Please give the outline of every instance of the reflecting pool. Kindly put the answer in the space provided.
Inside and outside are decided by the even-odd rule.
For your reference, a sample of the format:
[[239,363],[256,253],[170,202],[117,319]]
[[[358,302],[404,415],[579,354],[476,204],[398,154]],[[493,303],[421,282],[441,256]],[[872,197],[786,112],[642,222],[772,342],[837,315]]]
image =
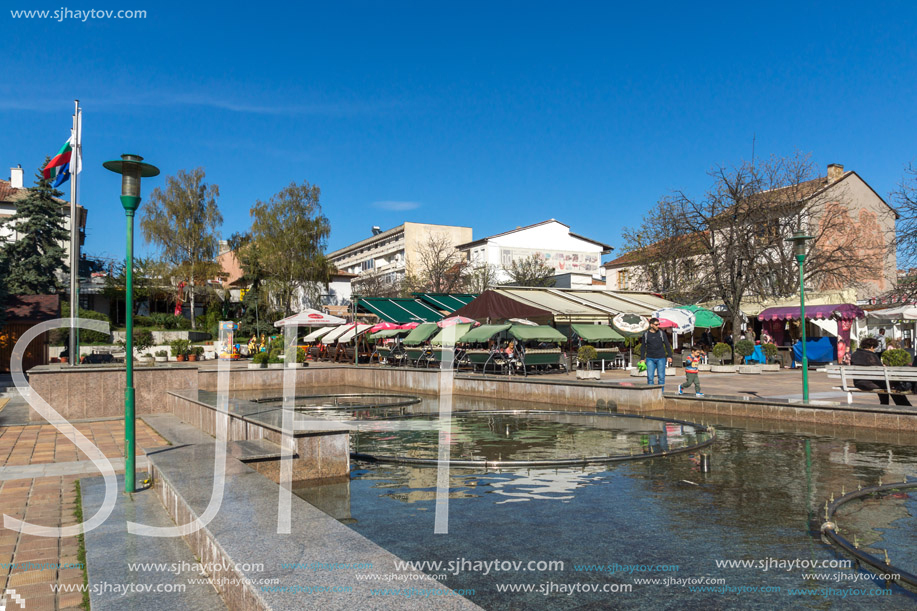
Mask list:
[[[644,460],[575,468],[449,469],[448,533],[435,535],[437,467],[354,462],[350,483],[297,489],[296,493],[404,560],[442,564],[422,569],[451,588],[475,590],[468,598],[485,609],[702,609],[845,608],[912,609],[917,597],[895,586],[889,591],[868,572],[840,567],[850,560],[822,541],[819,529],[828,495],[908,474],[917,478],[917,440],[904,434],[806,428],[804,424],[712,419],[719,439],[703,451],[712,455],[710,472],[703,471],[698,453],[653,456]],[[522,421],[482,413],[477,419],[458,413],[456,428],[469,436],[452,447],[469,455],[526,455],[531,440],[542,445],[551,438],[559,452],[571,454],[600,434],[600,446],[618,437],[565,425],[551,433],[547,420],[528,414]],[[418,453],[431,450],[409,432],[387,439],[371,434],[360,441],[404,453],[415,443]],[[883,529],[894,523],[913,533],[915,509],[910,494],[893,509],[894,519],[877,522]],[[454,398],[455,411],[493,411],[493,402]],[[896,535],[901,560],[913,558],[915,541]],[[409,588],[394,575],[386,587]],[[436,401],[425,399],[422,409],[432,411]],[[623,447],[630,447],[631,435],[624,435]],[[671,414],[687,420],[690,414]]]

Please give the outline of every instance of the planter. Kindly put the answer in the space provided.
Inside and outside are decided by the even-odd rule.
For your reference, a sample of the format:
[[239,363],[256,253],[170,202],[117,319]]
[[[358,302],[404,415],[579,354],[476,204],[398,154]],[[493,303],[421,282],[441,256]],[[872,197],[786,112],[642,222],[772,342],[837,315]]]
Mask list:
[[711,365],[709,370],[713,373],[735,373],[736,369],[735,365]]
[[185,355],[179,355],[176,357],[176,361],[180,362],[184,362],[186,359]]
[[168,357],[166,356],[155,356],[154,358],[156,363],[164,363],[168,361]]
[[68,362],[68,357],[64,356],[63,356],[59,358],[59,362],[62,364],[67,364]]
[[780,371],[780,364],[774,363],[770,364],[764,364],[760,365],[762,371],[769,372],[773,372]]
[[696,367],[698,367],[698,371],[708,372],[711,371],[711,367],[713,367],[709,364],[700,364]]
[[578,369],[576,372],[576,379],[581,380],[601,380],[601,372],[598,370],[587,370]]
[[762,370],[761,366],[757,365],[740,365],[738,368],[738,373],[743,374],[761,374]]
[[254,369],[260,369],[264,368],[264,364],[262,364],[248,363],[247,368],[251,370]]
[[284,363],[269,363],[268,366],[269,369],[281,369],[284,367]]
[[630,376],[633,377],[641,377],[646,378],[646,374],[647,375],[645,371],[640,371],[636,368],[630,371]]
[[198,360],[198,356],[195,354],[191,354],[187,356],[189,362],[195,362]]

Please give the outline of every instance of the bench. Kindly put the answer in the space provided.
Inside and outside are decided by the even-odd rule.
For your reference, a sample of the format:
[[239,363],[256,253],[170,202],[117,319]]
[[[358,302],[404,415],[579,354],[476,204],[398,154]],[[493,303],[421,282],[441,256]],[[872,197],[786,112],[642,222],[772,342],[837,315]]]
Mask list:
[[[840,378],[842,382],[840,389],[847,393],[848,404],[852,402],[852,392],[885,392],[889,394],[910,394],[910,391],[892,389],[891,383],[896,382],[917,383],[917,368],[908,366],[898,367],[829,365],[824,368],[828,377],[834,379]],[[885,389],[865,390],[859,389],[853,386],[853,380],[864,380],[885,381]]]

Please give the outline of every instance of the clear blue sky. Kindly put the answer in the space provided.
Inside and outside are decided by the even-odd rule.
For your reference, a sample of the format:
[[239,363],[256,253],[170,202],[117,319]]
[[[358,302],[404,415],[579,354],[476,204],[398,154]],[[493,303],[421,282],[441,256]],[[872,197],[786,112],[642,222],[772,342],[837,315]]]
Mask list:
[[[307,180],[322,187],[322,207],[332,223],[329,251],[369,236],[372,224],[386,229],[408,221],[472,226],[476,238],[554,217],[581,234],[619,247],[622,226],[635,224],[659,197],[678,187],[699,195],[708,184],[706,172],[714,164],[734,164],[751,156],[753,135],[758,156],[808,151],[819,168],[836,161],[857,172],[884,198],[902,178],[904,166],[917,157],[917,7],[913,3],[822,3],[800,7],[796,3],[650,4],[590,2],[304,3],[289,9],[270,9],[270,3],[91,2],[93,9],[147,9],[147,19],[13,20],[9,8],[61,8],[17,0],[3,8],[0,52],[4,77],[0,83],[0,175],[21,162],[28,182],[46,155],[53,155],[68,137],[73,98],[83,101],[85,163],[80,197],[90,212],[86,253],[123,257],[124,220],[118,199],[120,181],[100,164],[125,152],[140,154],[167,174],[201,165],[220,188],[224,236],[250,226],[249,207],[293,181]],[[164,180],[145,180],[144,195]]]

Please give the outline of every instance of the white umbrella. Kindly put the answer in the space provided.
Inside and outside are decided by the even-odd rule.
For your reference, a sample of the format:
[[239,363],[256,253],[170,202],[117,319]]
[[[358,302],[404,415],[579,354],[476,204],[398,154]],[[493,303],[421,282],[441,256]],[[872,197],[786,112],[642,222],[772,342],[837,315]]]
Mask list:
[[695,318],[694,313],[687,310],[672,308],[663,308],[654,312],[653,316],[659,319],[661,323],[666,320],[670,324],[661,324],[660,326],[672,329],[673,333],[679,334],[690,333],[694,330]]
[[344,319],[311,309],[306,309],[296,314],[279,320],[274,323],[274,327],[297,326],[311,327],[318,326],[334,326],[346,323]]
[[613,317],[612,321],[612,325],[619,333],[625,337],[633,337],[641,335],[649,329],[648,320],[642,316],[631,313],[621,313]]

